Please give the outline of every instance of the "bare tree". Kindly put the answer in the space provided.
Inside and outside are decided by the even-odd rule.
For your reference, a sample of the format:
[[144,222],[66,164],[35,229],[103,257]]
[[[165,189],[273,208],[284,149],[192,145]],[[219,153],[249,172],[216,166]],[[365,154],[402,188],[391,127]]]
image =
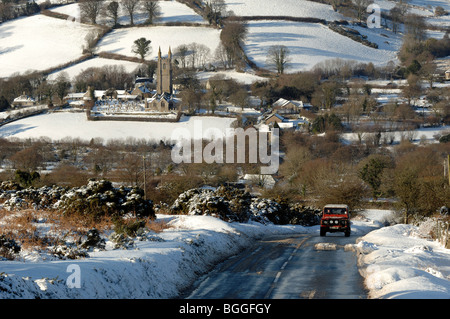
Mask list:
[[105,14],[108,18],[112,19],[113,23],[113,27],[115,27],[118,25],[119,11],[119,3],[116,1],[112,1],[107,5],[105,10]]
[[79,3],[80,10],[82,18],[86,18],[92,22],[90,23],[97,24],[97,19],[103,9],[103,1],[105,0],[80,0]]
[[138,11],[139,5],[140,0],[122,0],[122,4],[128,13],[130,17],[130,25],[134,25],[134,14],[137,9]]
[[63,104],[64,98],[68,92],[69,89],[71,85],[70,82],[67,72],[61,72],[57,77],[54,86],[55,92],[59,100],[61,105]]
[[362,22],[364,16],[368,6],[374,2],[371,0],[354,0],[352,1],[355,7],[357,19],[360,21],[358,22]]
[[423,79],[427,81],[430,87],[430,89],[433,89],[433,85],[434,83],[437,79],[437,66],[433,59],[431,59],[422,64],[422,67],[420,71],[420,75],[424,78]]
[[217,48],[216,47],[215,54],[215,58],[222,66],[225,69],[232,66],[232,61],[229,60],[229,56],[225,47],[221,42]]
[[226,55],[229,66],[234,66],[237,61],[242,58],[242,47],[248,33],[248,29],[247,24],[243,21],[231,21],[226,23],[221,33],[221,41],[224,48],[224,52]]
[[392,30],[395,34],[396,33],[399,31],[399,26],[402,22],[405,14],[404,9],[406,7],[402,7],[399,5],[394,6],[389,12],[390,19],[392,24]]
[[225,16],[226,10],[226,5],[224,0],[211,0],[206,3],[205,8],[205,15],[210,24],[215,24],[220,25],[222,22],[223,17]]
[[312,160],[312,155],[308,148],[304,146],[301,146],[293,148],[289,148],[284,161],[279,170],[286,176],[288,181],[291,183],[300,176],[304,168],[303,167],[306,162]]
[[403,88],[403,93],[404,97],[408,100],[408,105],[411,106],[411,101],[420,96],[421,91],[420,78],[414,74],[410,74],[407,79],[408,85]]
[[243,111],[243,109],[249,104],[249,95],[246,89],[242,88],[240,88],[235,91],[229,96],[229,101],[235,105],[241,107]]
[[198,49],[197,47],[198,65],[200,67],[205,68],[210,56],[210,48],[203,44],[199,44]]
[[143,0],[143,8],[144,10],[147,14],[147,21],[145,21],[149,24],[153,24],[154,20],[156,20],[161,14],[161,9],[159,4],[158,1],[152,0]]
[[13,18],[14,18],[14,9],[12,3],[10,2],[2,1],[4,2],[0,2],[0,21],[3,22],[4,22]]
[[33,146],[19,151],[9,158],[16,169],[24,170],[30,172],[34,171],[43,166],[44,160],[43,162],[43,157],[38,146]]
[[414,14],[409,14],[404,18],[405,28],[405,33],[409,36],[416,40],[421,41],[425,40],[427,37],[427,24],[423,16],[421,16]]
[[98,36],[97,32],[94,30],[92,30],[85,36],[86,44],[87,45],[83,46],[83,53],[87,53],[94,54],[96,43],[97,45]]
[[268,64],[276,69],[278,74],[283,74],[286,68],[289,61],[289,50],[286,46],[282,45],[274,45],[269,48],[268,55],[267,60],[268,58]]
[[143,158],[137,154],[133,153],[127,153],[120,161],[118,164],[119,171],[118,173],[121,178],[126,181],[129,185],[134,186],[139,186],[139,183],[143,176]]
[[197,59],[197,49],[199,44],[195,42],[192,43],[188,45],[189,51],[189,55],[188,57],[189,61],[191,64],[192,69],[194,69],[196,65]]
[[175,54],[174,54],[177,59],[179,59],[179,63],[181,64],[181,68],[186,68],[186,59],[188,55],[189,50],[187,46],[185,45],[179,45],[175,50]]
[[188,62],[190,62],[192,68],[200,67],[204,68],[208,59],[210,53],[210,49],[205,45],[196,43],[195,42],[188,45],[188,52],[187,50],[188,58]]

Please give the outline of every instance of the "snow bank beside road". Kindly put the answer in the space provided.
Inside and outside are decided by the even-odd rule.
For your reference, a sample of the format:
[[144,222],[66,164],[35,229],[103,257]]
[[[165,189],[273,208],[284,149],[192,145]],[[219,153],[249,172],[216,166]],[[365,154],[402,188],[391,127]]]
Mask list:
[[399,224],[373,231],[362,237],[356,247],[359,254],[359,264],[362,274],[365,278],[365,283],[370,292],[368,298],[411,299],[450,299],[450,250],[444,248],[439,243],[418,237],[417,227],[411,225]]
[[[84,299],[153,298],[160,299],[175,298],[202,274],[209,270],[215,264],[249,246],[257,239],[267,235],[298,233],[309,233],[313,236],[319,236],[319,226],[308,227],[289,225],[284,226],[269,224],[265,225],[258,223],[229,223],[210,216],[168,215],[157,215],[157,219],[166,221],[173,227],[156,234],[151,232],[140,235],[129,249],[113,249],[110,241],[106,240],[106,250],[89,252],[89,258],[72,260],[52,260],[42,257],[34,259],[24,257],[24,261],[0,261],[0,299],[26,298],[57,299]],[[418,230],[415,226],[401,224],[381,228],[389,218],[390,211],[376,210],[364,211],[363,217],[352,220],[352,237],[359,242],[353,245],[359,254],[359,265],[370,293],[369,298],[413,298],[417,299],[440,298],[448,299],[450,295],[450,251],[435,242],[418,237]],[[69,288],[68,284],[78,283],[74,279],[74,266],[79,268],[79,278],[80,288]]]
[[[165,298],[174,298],[194,281],[198,275],[205,272],[215,264],[239,251],[256,239],[271,233],[275,234],[308,231],[308,229],[301,226],[266,226],[256,223],[241,224],[225,222],[211,216],[180,216],[158,215],[158,220],[166,219],[172,227],[158,234],[146,234],[141,241],[136,240],[132,249],[112,249],[110,242],[106,241],[106,251],[89,252],[89,258],[84,259],[51,261],[40,259],[35,262],[11,261],[1,261],[0,286],[0,299],[11,299],[15,298],[26,299],[72,299]],[[74,265],[79,269],[79,278],[80,288],[69,288],[68,284],[76,284]]]

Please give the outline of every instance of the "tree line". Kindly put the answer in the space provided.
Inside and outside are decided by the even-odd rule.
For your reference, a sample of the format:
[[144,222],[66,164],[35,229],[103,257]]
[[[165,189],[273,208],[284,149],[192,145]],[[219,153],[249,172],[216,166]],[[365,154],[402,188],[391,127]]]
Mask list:
[[38,13],[43,10],[51,6],[50,1],[46,1],[38,4],[34,1],[8,0],[0,0],[0,22],[4,22],[23,16],[29,16]]
[[[123,11],[129,17],[130,25],[134,25],[135,14],[142,13],[146,14],[146,24],[154,24],[161,15],[161,7],[158,0],[125,0],[117,1],[95,0],[80,0],[79,3],[82,20],[87,21],[93,24],[98,24],[100,18],[106,18],[108,22],[114,27],[120,27],[119,20]],[[213,25],[221,26],[225,17],[233,13],[227,12],[224,0],[212,0],[203,2],[194,0],[195,1],[181,1],[201,14],[206,21]]]
[[116,1],[94,0],[79,0],[79,4],[81,16],[81,20],[87,22],[94,24],[99,24],[99,18],[105,18],[109,24],[111,24],[113,28],[120,26],[119,20],[121,16],[122,11],[130,18],[130,25],[134,26],[134,18],[137,13],[146,13],[146,24],[153,24],[159,17],[162,11],[157,0],[126,0]]

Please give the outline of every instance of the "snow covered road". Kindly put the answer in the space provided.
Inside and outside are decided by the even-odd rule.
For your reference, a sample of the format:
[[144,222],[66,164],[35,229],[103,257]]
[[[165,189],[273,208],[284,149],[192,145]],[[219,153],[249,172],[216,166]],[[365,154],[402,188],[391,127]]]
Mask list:
[[265,238],[256,242],[252,247],[229,259],[212,272],[203,278],[202,282],[188,298],[203,299],[230,299],[361,299],[367,298],[367,292],[364,288],[363,279],[359,273],[355,251],[351,248],[357,237],[346,238],[343,234],[332,234],[322,238],[317,234],[292,234]]
[[[130,249],[112,249],[106,241],[106,250],[89,253],[89,258],[73,260],[47,260],[28,256],[22,261],[0,261],[0,299],[138,299],[161,299],[178,298],[183,291],[189,290],[197,279],[228,258],[252,247],[256,242],[264,239],[268,245],[253,253],[257,258],[251,263],[238,265],[253,272],[241,272],[248,277],[253,276],[265,288],[258,297],[265,298],[366,298],[361,288],[362,279],[369,290],[368,298],[379,298],[450,299],[450,251],[434,241],[420,237],[418,227],[400,224],[387,227],[382,227],[390,212],[379,210],[366,210],[361,218],[352,220],[352,236],[347,238],[338,233],[325,237],[319,237],[319,227],[264,225],[257,223],[228,223],[210,216],[158,215],[158,220],[167,220],[172,227],[158,234],[148,233]],[[338,284],[313,282],[321,276],[311,276],[314,271],[324,274],[328,265]],[[291,291],[288,284],[300,280],[302,276],[310,280],[303,281],[301,288]],[[333,256],[338,263],[323,262],[330,259],[314,259],[314,257]],[[352,249],[356,250],[361,278],[356,275],[357,267]],[[283,249],[270,249],[268,238],[275,238],[279,239],[271,244]],[[298,274],[288,272],[293,268],[306,267]],[[302,255],[306,256],[303,266],[298,266]],[[332,268],[336,264],[344,267],[338,272]],[[236,289],[234,297],[245,298]],[[271,266],[264,270],[264,263]]]

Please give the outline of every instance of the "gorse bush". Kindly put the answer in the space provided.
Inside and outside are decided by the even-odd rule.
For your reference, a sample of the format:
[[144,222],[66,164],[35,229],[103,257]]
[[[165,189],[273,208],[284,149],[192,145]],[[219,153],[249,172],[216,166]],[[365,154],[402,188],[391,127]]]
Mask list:
[[147,222],[147,220],[143,219],[136,219],[126,220],[122,218],[116,218],[114,221],[114,229],[115,233],[119,234],[123,234],[132,237],[136,236],[139,230],[144,228]]
[[7,238],[4,234],[0,235],[0,258],[5,258],[10,260],[14,259],[14,255],[20,252],[21,248],[16,242],[15,240],[8,237]]
[[85,186],[79,188],[71,189],[62,196],[56,207],[60,209],[66,214],[77,214],[88,215],[94,218],[105,216],[122,216],[129,213],[132,213],[140,217],[154,217],[153,205],[151,201],[145,200],[143,190],[136,188],[128,188],[122,187],[118,188],[114,188],[111,182],[104,180],[100,181],[91,181]]
[[241,222],[254,221],[262,223],[313,225],[318,224],[320,211],[305,207],[301,205],[293,205],[287,200],[280,197],[275,199],[257,197],[243,190],[230,187],[221,186],[214,190],[198,188],[189,190],[181,194],[170,208],[170,212],[174,214],[205,215],[217,217],[223,220],[231,222]]
[[[5,200],[4,207],[9,210],[29,208],[42,209],[50,209],[59,211],[66,215],[78,215],[88,217],[94,220],[99,220],[105,216],[123,216],[130,213],[139,217],[144,217],[155,218],[152,201],[145,199],[143,190],[135,187],[131,188],[122,187],[114,188],[111,182],[104,180],[98,181],[92,180],[86,185],[69,189],[56,186],[52,187],[30,188],[23,189],[17,184],[5,182],[0,185],[0,199]],[[1,189],[2,185],[6,189]]]

